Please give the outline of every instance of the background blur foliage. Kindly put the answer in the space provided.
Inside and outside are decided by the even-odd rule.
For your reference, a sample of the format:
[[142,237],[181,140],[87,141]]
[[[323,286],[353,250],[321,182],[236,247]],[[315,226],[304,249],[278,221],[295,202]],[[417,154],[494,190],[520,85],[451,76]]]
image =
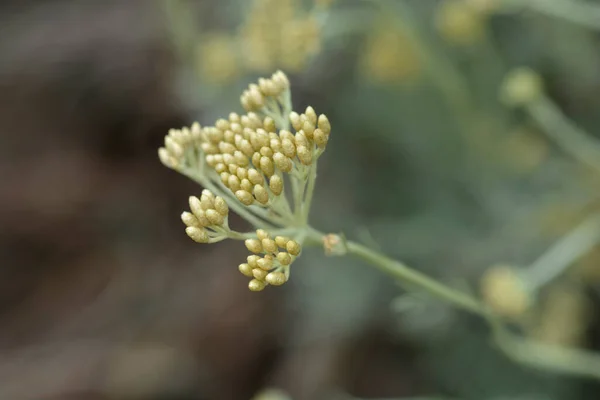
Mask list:
[[[1,245],[0,332],[0,398],[13,399],[295,399],[419,398],[424,399],[525,400],[597,399],[600,394],[598,383],[527,368],[507,359],[490,341],[489,328],[481,321],[427,296],[407,289],[350,258],[325,258],[317,251],[305,251],[287,287],[258,294],[249,293],[235,268],[244,246],[199,246],[186,239],[177,217],[190,194],[200,194],[200,187],[161,167],[154,154],[168,128],[188,125],[195,119],[206,125],[231,111],[241,112],[238,95],[248,83],[282,68],[291,78],[294,107],[301,111],[309,104],[332,121],[333,132],[326,156],[322,158],[312,220],[322,231],[343,232],[459,289],[492,299],[498,290],[516,332],[545,343],[600,351],[599,278],[600,247],[593,248],[520,304],[512,273],[532,264],[546,249],[599,209],[600,174],[564,150],[526,107],[509,107],[501,98],[506,75],[525,65],[540,73],[547,98],[594,141],[600,128],[600,17],[596,27],[569,17],[570,5],[548,13],[530,6],[534,0],[186,0],[81,2],[70,0],[7,3],[0,6],[0,105],[3,192],[0,196]],[[584,4],[600,11],[600,1],[572,0],[574,9]]]

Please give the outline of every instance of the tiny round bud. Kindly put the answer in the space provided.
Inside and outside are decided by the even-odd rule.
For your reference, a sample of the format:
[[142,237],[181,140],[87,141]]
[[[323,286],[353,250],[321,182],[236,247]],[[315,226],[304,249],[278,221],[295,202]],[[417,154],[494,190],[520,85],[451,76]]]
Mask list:
[[294,143],[294,139],[293,136],[291,140],[286,138],[282,140],[282,144],[281,149],[282,147],[282,152],[286,157],[291,158],[295,157],[296,153],[296,147]]
[[223,141],[218,144],[218,148],[221,153],[226,154],[232,154],[237,150],[235,146],[233,144]]
[[306,116],[308,121],[314,127],[317,123],[317,115],[313,108],[310,106],[308,106],[305,111],[304,115]]
[[169,153],[173,155],[173,156],[177,158],[181,158],[184,154],[184,150],[182,146],[175,141],[172,137],[168,136],[166,137],[165,138],[165,146]]
[[296,147],[301,147],[299,146],[308,147],[309,145],[309,141],[304,131],[301,130],[296,133],[294,139]]
[[274,239],[278,247],[282,248],[286,248],[287,243],[290,241],[290,238],[282,236],[276,236],[275,239]]
[[282,285],[286,282],[286,278],[284,272],[280,272],[276,271],[278,272],[272,272],[267,274],[265,278],[266,282],[274,286],[278,286]]
[[229,176],[230,178],[231,174],[227,172],[224,172],[220,173],[220,178],[223,184],[227,186],[228,184]]
[[290,85],[289,79],[288,78],[285,73],[279,70],[278,71],[274,73],[271,79],[278,87],[280,91],[283,91],[289,89]]
[[224,222],[224,216],[219,213],[215,210],[211,209],[205,211],[205,215],[212,225],[222,225]]
[[266,117],[263,122],[264,129],[268,132],[276,132],[276,125],[274,120],[270,117]]
[[297,131],[301,130],[302,128],[302,122],[298,113],[294,112],[291,112],[289,116],[289,118],[293,128]]
[[239,178],[235,175],[229,175],[227,183],[227,186],[234,192],[240,190],[240,185],[241,183]]
[[290,265],[292,261],[292,259],[289,253],[285,252],[279,252],[277,255],[277,259],[281,265]]
[[236,198],[243,204],[247,206],[252,205],[254,201],[254,199],[252,195],[249,191],[243,190],[239,190],[235,192],[235,194]]
[[184,224],[189,227],[200,227],[200,223],[196,217],[191,213],[186,211],[181,214],[181,219]]
[[262,205],[267,204],[269,199],[267,190],[261,185],[255,185],[254,188],[253,192],[256,199],[259,203],[264,204]]
[[265,252],[272,253],[276,252],[277,250],[277,245],[276,245],[274,240],[267,238],[265,238],[260,241]]
[[256,232],[258,239],[262,240],[265,239],[269,239],[270,237],[269,233],[266,230],[262,229],[258,229]]
[[258,152],[254,152],[252,156],[252,163],[256,168],[260,167],[260,161],[262,157],[260,153]]
[[190,196],[189,199],[189,203],[190,209],[195,216],[198,218],[199,214],[203,214],[203,207],[202,207],[200,199],[199,199],[195,196]]
[[267,157],[269,158],[273,157],[273,149],[270,148],[265,146],[260,149],[260,153],[263,157]]
[[277,168],[283,172],[289,173],[293,168],[293,164],[290,158],[286,157],[283,153],[278,152],[273,155],[273,160]]
[[252,278],[253,276],[252,268],[246,263],[242,263],[244,264],[240,264],[238,268],[241,273],[246,276]]
[[264,290],[266,284],[265,282],[254,279],[250,281],[248,286],[250,290],[256,292]]
[[315,126],[310,123],[309,121],[305,121],[303,125],[302,132],[304,132],[305,135],[308,140],[312,140],[313,138],[313,133],[315,129]]
[[196,242],[201,243],[208,243],[209,241],[209,237],[208,233],[205,228],[191,227],[187,227],[185,230],[187,235],[193,240]]
[[250,142],[246,139],[245,139],[240,142],[239,149],[242,153],[248,157],[251,157],[254,153],[254,149]]
[[251,193],[253,189],[254,185],[247,179],[242,179],[240,183],[240,190],[242,190]]
[[287,139],[293,142],[294,140],[294,135],[290,132],[286,130],[282,130],[279,132],[279,136],[282,141]]
[[214,203],[214,208],[217,212],[223,216],[227,216],[229,212],[229,208],[226,202],[223,198],[219,197],[216,197]]
[[287,242],[286,247],[287,252],[294,256],[298,256],[300,254],[301,250],[301,246],[296,241],[292,240],[291,240]]
[[273,175],[269,180],[269,186],[273,194],[277,196],[281,195],[283,191],[283,180],[280,176],[276,175]]
[[261,269],[267,271],[273,268],[273,259],[271,255],[267,255],[263,258],[261,258],[257,260],[257,266]]
[[274,165],[272,160],[268,157],[262,156],[260,159],[259,163],[260,167],[264,174],[270,177],[274,174]]
[[321,114],[318,119],[318,128],[322,131],[327,135],[331,133],[331,127],[330,123],[328,119],[325,115]]
[[230,123],[226,120],[221,118],[217,120],[215,124],[215,127],[223,131],[229,129]]
[[200,198],[201,206],[204,210],[213,209],[214,207],[214,198],[203,193]]
[[229,118],[228,116],[230,122],[234,122],[239,123],[240,121],[240,116],[236,113],[233,112],[229,114]]
[[262,248],[261,242],[257,239],[246,239],[245,242],[246,248],[251,252],[257,254],[261,253],[263,249]]
[[262,258],[259,256],[254,254],[247,257],[247,262],[249,266],[253,269],[258,267],[257,261]]
[[245,167],[249,164],[250,164],[250,159],[249,161],[245,154],[238,150],[233,153],[233,157],[235,161],[236,164],[240,166]]
[[312,162],[312,153],[307,147],[303,146],[298,146],[297,149],[297,154],[298,158],[302,164],[306,165],[310,165]]
[[252,168],[248,170],[248,178],[251,183],[255,185],[264,183],[264,179],[262,174],[258,171],[257,170]]
[[158,149],[158,155],[160,160],[162,164],[169,168],[175,168],[177,164],[177,161],[171,156],[166,148],[162,147]]
[[214,168],[217,173],[220,174],[227,171],[227,166],[223,163],[217,163]]
[[264,281],[266,276],[267,276],[268,272],[259,268],[252,270],[253,277],[258,280],[260,281]]
[[315,143],[319,148],[323,149],[326,147],[329,137],[329,136],[324,133],[321,129],[316,129],[313,134],[313,139]]
[[520,106],[528,104],[540,98],[543,94],[543,83],[539,74],[530,68],[521,67],[523,68],[518,68],[508,73],[501,87],[501,98],[504,103],[510,106]]

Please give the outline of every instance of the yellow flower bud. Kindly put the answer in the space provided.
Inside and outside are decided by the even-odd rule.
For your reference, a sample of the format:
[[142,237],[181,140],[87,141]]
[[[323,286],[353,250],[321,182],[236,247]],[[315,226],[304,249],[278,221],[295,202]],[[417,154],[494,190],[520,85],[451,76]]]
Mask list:
[[248,170],[248,178],[251,183],[255,185],[262,184],[264,183],[264,179],[262,174],[258,171],[257,170],[252,168]]
[[281,195],[283,191],[283,180],[280,176],[276,175],[273,175],[269,180],[269,186],[273,194],[277,196]]
[[265,278],[266,282],[274,286],[278,286],[283,285],[286,281],[286,277],[284,273],[280,272],[272,272],[267,274]]
[[266,256],[257,260],[257,265],[260,269],[268,271],[269,270],[273,268],[273,259],[271,255],[264,255]]
[[276,167],[283,172],[289,173],[293,168],[293,164],[291,160],[282,153],[278,152],[273,155],[273,160],[275,164]]
[[302,128],[302,122],[300,117],[298,113],[294,112],[291,112],[289,116],[290,121],[293,128],[297,131],[301,130]]
[[253,276],[252,268],[246,263],[242,263],[244,264],[240,264],[238,268],[241,273],[246,276],[252,278]]
[[192,213],[188,212],[183,212],[181,215],[181,219],[184,224],[189,227],[200,227],[200,223],[198,220]]
[[291,240],[287,242],[286,247],[287,252],[294,256],[298,256],[300,254],[301,250],[301,246],[296,241],[292,240]]
[[270,235],[269,234],[266,230],[262,229],[258,229],[256,232],[258,239],[262,240],[265,239],[270,239]]
[[208,233],[205,228],[191,227],[187,227],[185,231],[186,231],[186,233],[190,238],[196,242],[201,243],[208,243],[209,241],[209,237]]
[[254,279],[250,281],[248,286],[251,291],[255,291],[256,292],[264,290],[266,283],[262,281],[256,280],[258,279]]
[[261,259],[261,257],[257,255],[254,254],[247,257],[247,262],[249,266],[253,269],[258,267],[257,261]]
[[277,251],[277,246],[275,243],[275,241],[269,238],[265,238],[261,240],[262,246],[264,250],[265,251],[269,253],[273,253]]
[[264,204],[262,205],[267,204],[269,199],[267,190],[261,185],[255,185],[253,190],[254,196],[259,203]]
[[313,164],[312,163],[312,159],[313,159],[312,155],[312,151],[310,151],[307,147],[303,146],[298,146],[297,149],[297,154],[298,158],[302,164],[307,165]]
[[216,197],[214,203],[214,209],[220,214],[224,217],[228,215],[229,211],[229,208],[227,204],[224,199],[220,197]]
[[254,200],[253,196],[252,195],[249,191],[243,190],[239,190],[235,192],[235,194],[236,198],[243,204],[248,206],[253,204]]
[[215,210],[211,209],[205,211],[205,215],[212,225],[216,225],[218,226],[223,224],[224,222],[224,216],[219,213]]
[[273,175],[274,173],[274,165],[272,160],[268,157],[262,156],[260,159],[259,164],[261,169],[265,175],[269,177]]
[[264,281],[266,276],[267,276],[268,272],[259,268],[252,270],[253,277],[258,280],[263,281]]
[[274,239],[278,247],[282,248],[286,248],[287,243],[291,240],[290,239],[286,237],[282,236],[276,236],[275,239]]
[[290,265],[292,261],[292,259],[289,253],[285,252],[279,252],[277,255],[277,259],[281,265]]
[[262,246],[260,241],[256,239],[249,239],[245,240],[245,245],[248,250],[253,253],[258,254],[262,252]]
[[321,114],[318,119],[318,128],[322,131],[327,135],[329,135],[331,131],[331,127],[330,123],[328,119],[325,115]]

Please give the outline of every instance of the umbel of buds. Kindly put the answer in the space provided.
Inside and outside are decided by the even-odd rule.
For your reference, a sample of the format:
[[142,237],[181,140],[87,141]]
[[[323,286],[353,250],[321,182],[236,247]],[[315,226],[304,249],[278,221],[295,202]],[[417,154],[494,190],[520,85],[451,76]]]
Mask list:
[[291,263],[300,255],[301,249],[301,245],[297,242],[287,237],[281,236],[272,237],[267,231],[260,229],[256,231],[257,239],[247,239],[245,242],[247,249],[254,254],[247,257],[247,262],[239,265],[239,271],[244,275],[253,279],[249,283],[249,289],[252,291],[261,291],[268,285],[281,286],[288,280]]
[[[165,146],[159,149],[159,157],[164,165],[193,179],[206,188],[200,198],[192,196],[189,200],[190,210],[181,215],[188,237],[199,243],[214,243],[228,238],[246,240],[246,247],[255,254],[239,267],[241,272],[252,279],[249,286],[252,291],[259,291],[268,285],[279,286],[289,279],[289,267],[298,255],[308,226],[308,218],[316,177],[317,161],[327,147],[332,126],[325,114],[318,115],[310,105],[302,114],[292,111],[290,81],[283,72],[278,71],[269,78],[262,78],[247,88],[239,99],[247,114],[230,113],[227,118],[220,118],[211,126],[202,127],[196,122],[190,128],[172,129],[165,138]],[[255,233],[241,233],[229,229],[227,218],[230,207],[258,229]],[[266,228],[275,235],[272,240]],[[283,230],[289,237],[278,234]]]

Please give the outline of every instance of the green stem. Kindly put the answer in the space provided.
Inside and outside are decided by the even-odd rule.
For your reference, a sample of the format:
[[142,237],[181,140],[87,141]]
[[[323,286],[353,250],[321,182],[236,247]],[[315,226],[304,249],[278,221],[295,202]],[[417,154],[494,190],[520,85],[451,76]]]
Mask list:
[[307,187],[306,193],[304,197],[304,201],[302,203],[302,208],[301,221],[305,224],[307,223],[309,215],[315,187],[317,174],[317,164],[315,161],[310,167],[310,169]]
[[600,143],[590,135],[567,118],[563,113],[550,99],[544,97],[536,101],[526,107],[531,116],[542,126],[547,134],[566,152],[579,161],[600,172]]

